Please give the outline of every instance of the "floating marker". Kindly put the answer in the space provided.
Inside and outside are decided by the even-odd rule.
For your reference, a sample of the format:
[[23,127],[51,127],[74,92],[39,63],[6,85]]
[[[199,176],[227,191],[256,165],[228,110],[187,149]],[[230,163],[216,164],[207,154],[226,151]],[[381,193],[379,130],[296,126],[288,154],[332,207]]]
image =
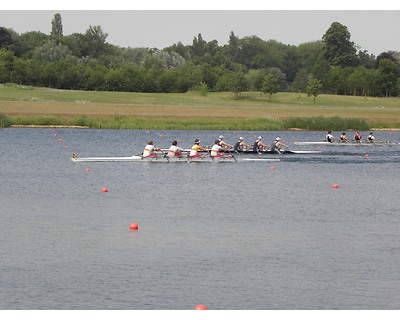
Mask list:
[[133,230],[138,230],[138,224],[136,223],[131,223],[130,225],[130,229]]
[[108,188],[104,188],[106,187],[102,188],[102,190],[100,191],[104,192],[108,192]]
[[70,147],[66,146],[65,145],[65,149],[68,149]]
[[55,138],[57,135],[57,133],[54,133]]
[[207,307],[201,304],[197,305],[194,309],[195,310],[207,310]]
[[367,154],[365,154],[365,158],[368,158],[370,156]]
[[63,140],[61,138],[57,141],[62,142]]
[[275,166],[271,166],[271,170],[275,170]]
[[90,168],[86,168],[85,170],[86,172],[90,172],[92,170]]
[[333,188],[339,188],[339,185],[335,183],[335,184],[332,185]]

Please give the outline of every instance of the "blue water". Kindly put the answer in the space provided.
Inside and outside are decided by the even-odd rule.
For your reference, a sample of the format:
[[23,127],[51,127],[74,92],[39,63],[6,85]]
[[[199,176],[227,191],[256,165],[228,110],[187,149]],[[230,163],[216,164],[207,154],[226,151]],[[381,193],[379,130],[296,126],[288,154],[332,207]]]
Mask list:
[[[0,129],[0,177],[1,181],[0,198],[0,309],[46,309],[191,310],[200,303],[214,310],[307,310],[400,309],[400,223],[399,176],[400,146],[353,147],[295,146],[292,141],[318,141],[324,138],[325,132],[239,132],[54,129],[8,129]],[[127,156],[140,153],[150,137],[159,147],[168,147],[172,139],[179,139],[182,147],[190,147],[195,138],[200,138],[205,146],[222,133],[231,144],[241,135],[252,144],[254,136],[262,135],[267,142],[279,135],[294,150],[322,150],[319,155],[270,155],[269,158],[280,158],[280,162],[212,163],[74,163],[69,159],[73,151],[82,157],[105,156]],[[375,136],[385,140],[400,141],[400,132],[374,132]],[[135,221],[140,229],[131,232],[129,225]],[[100,191],[108,187],[108,194]]]

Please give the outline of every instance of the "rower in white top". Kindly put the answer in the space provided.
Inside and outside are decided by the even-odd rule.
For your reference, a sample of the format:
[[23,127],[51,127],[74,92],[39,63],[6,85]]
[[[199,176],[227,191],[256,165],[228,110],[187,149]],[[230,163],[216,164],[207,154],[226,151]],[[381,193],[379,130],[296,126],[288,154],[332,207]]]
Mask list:
[[168,152],[167,156],[170,158],[178,157],[181,158],[182,156],[183,149],[177,146],[178,143],[175,139],[172,143],[172,144],[168,150]]
[[332,135],[331,131],[328,131],[327,135],[326,136],[326,140],[331,143],[335,141],[336,140],[334,136]]

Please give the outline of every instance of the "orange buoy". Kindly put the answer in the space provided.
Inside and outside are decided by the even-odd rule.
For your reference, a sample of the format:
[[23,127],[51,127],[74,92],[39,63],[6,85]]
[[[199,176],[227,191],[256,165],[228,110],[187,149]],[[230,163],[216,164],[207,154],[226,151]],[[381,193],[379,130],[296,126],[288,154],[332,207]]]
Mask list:
[[103,187],[101,191],[104,192],[108,192],[108,188],[104,187],[104,189]]
[[332,185],[333,188],[339,188],[339,185],[335,183],[335,184]]
[[131,223],[130,225],[130,229],[133,230],[138,230],[138,224],[136,223]]
[[197,305],[194,309],[195,310],[207,310],[207,307],[201,304]]

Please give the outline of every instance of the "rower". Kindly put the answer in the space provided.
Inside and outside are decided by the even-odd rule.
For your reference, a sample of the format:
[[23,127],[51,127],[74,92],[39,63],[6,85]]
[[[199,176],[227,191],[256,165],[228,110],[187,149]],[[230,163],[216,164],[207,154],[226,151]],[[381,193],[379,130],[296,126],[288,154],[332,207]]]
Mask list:
[[234,146],[230,144],[225,141],[224,140],[224,136],[222,135],[221,134],[218,138],[218,143],[221,147],[226,148],[234,148]]
[[147,144],[144,149],[142,157],[144,158],[148,158],[155,157],[157,156],[155,152],[156,151],[161,151],[161,149],[154,146],[154,144],[152,140],[149,140],[147,143]]
[[369,136],[367,138],[369,143],[370,142],[375,142],[375,137],[373,136],[373,132],[370,132]]
[[172,143],[171,147],[169,148],[167,156],[171,158],[176,157],[182,157],[182,152],[185,151],[181,148],[177,146],[177,142],[175,139]]
[[223,147],[219,144],[220,142],[219,138],[218,140],[217,138],[214,143],[214,144],[211,149],[211,153],[210,155],[212,159],[220,157],[223,157],[223,153],[220,152],[229,152],[229,149]]
[[271,147],[271,151],[273,151],[277,150],[279,154],[280,152],[281,154],[283,148],[287,148],[287,145],[286,145],[281,142],[281,138],[279,137],[277,137],[274,142],[272,146]]
[[189,158],[194,158],[201,157],[200,151],[207,151],[207,149],[199,145],[201,141],[198,139],[197,138],[194,142],[194,144],[191,149],[189,156]]
[[327,135],[326,136],[326,140],[331,143],[335,140],[334,136],[332,135],[331,131],[328,131]]
[[347,143],[348,141],[348,139],[346,135],[346,132],[342,132],[341,136],[340,137],[340,141],[344,143]]
[[244,138],[242,137],[241,136],[235,144],[234,147],[234,151],[237,153],[239,153],[243,151],[249,150],[251,147],[252,146],[244,142]]
[[260,135],[254,143],[253,146],[253,151],[254,153],[258,153],[260,151],[264,151],[269,147],[262,142],[262,138]]
[[358,131],[357,131],[354,136],[354,140],[359,143],[362,141],[362,137]]

